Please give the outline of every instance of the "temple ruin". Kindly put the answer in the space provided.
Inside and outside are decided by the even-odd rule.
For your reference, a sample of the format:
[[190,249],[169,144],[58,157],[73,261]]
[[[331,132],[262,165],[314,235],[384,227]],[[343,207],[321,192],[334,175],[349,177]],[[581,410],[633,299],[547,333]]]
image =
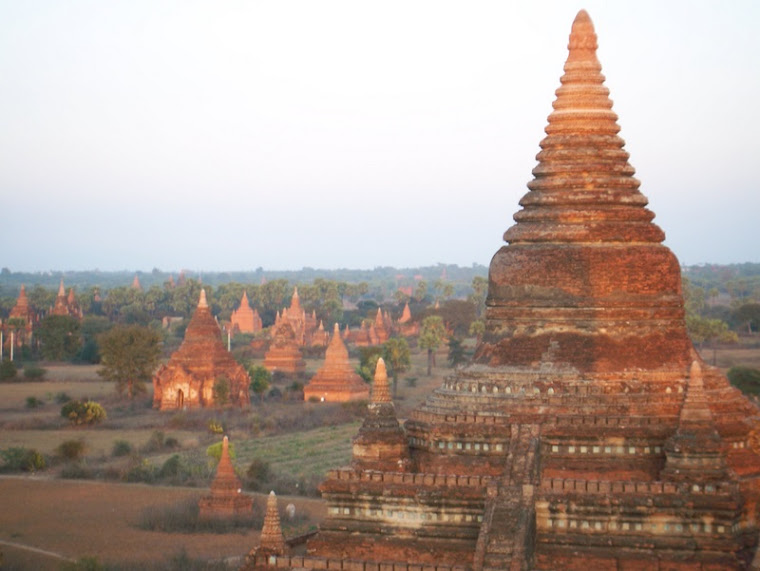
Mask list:
[[262,321],[257,310],[252,308],[248,299],[247,292],[244,291],[241,299],[240,306],[232,312],[230,319],[230,329],[233,334],[241,333],[250,334],[259,333],[262,329]]
[[[250,404],[249,391],[250,378],[245,370],[224,347],[219,326],[212,315],[206,299],[206,292],[202,288],[198,305],[187,327],[184,339],[178,350],[172,354],[168,363],[161,366],[154,376],[153,381],[154,392],[153,407],[162,410],[169,410],[215,406],[230,404],[241,406]],[[220,391],[214,387],[221,381],[227,382],[226,402],[219,402]]]
[[349,360],[348,351],[341,337],[339,326],[336,322],[334,332],[326,351],[324,364],[304,388],[304,397],[305,401],[314,400],[328,402],[345,402],[355,400],[367,400],[369,396],[369,387],[355,371]]
[[210,494],[199,499],[199,517],[203,519],[229,519],[250,517],[252,513],[253,498],[242,492],[242,483],[236,474],[230,457],[228,436],[224,436],[222,443],[222,450],[215,476],[210,487]]

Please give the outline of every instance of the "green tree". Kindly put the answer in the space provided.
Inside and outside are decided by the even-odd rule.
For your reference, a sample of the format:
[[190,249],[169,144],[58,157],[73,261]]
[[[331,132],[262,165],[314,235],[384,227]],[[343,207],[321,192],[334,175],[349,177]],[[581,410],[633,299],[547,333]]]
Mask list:
[[227,378],[223,376],[217,378],[213,387],[213,391],[214,403],[218,405],[225,405],[228,403],[230,394],[230,384]]
[[145,382],[150,380],[159,361],[161,336],[151,328],[135,325],[129,326],[117,326],[99,335],[98,342],[100,347],[102,368],[97,372],[100,376],[107,380],[116,382],[116,388],[120,395],[126,393],[129,398],[133,398],[136,394],[145,392]]
[[727,372],[727,376],[731,384],[746,394],[753,395],[760,395],[760,370],[748,367],[737,366],[730,368]]
[[359,351],[360,363],[357,372],[363,379],[366,383],[371,383],[374,377],[374,374],[378,359],[383,355],[383,346],[369,346],[367,347],[359,347]]
[[485,323],[483,319],[479,319],[474,321],[470,325],[469,330],[469,334],[475,336],[479,343],[482,337],[485,332]]
[[448,342],[448,359],[449,365],[453,367],[466,361],[465,350],[461,339],[452,336]]
[[428,283],[424,280],[420,280],[417,284],[413,294],[413,298],[419,302],[427,301],[426,300],[428,297]]
[[261,402],[265,393],[269,388],[271,381],[271,373],[263,366],[257,365],[249,368],[248,372],[251,379],[249,387],[249,391],[257,395]]
[[760,330],[760,303],[747,303],[738,307],[734,312],[734,319],[739,323],[746,327],[748,335],[751,335],[759,330]]
[[728,326],[723,320],[705,318],[689,313],[686,317],[686,321],[687,331],[693,342],[702,348],[706,344],[711,344],[713,351],[713,365],[716,365],[717,351],[717,343],[734,343],[738,342],[738,337],[735,332],[729,330]]
[[475,307],[476,316],[479,318],[483,317],[485,310],[485,303],[488,291],[488,279],[480,276],[475,276],[472,280],[472,286],[473,292],[468,299]]
[[441,317],[436,315],[432,315],[423,319],[419,336],[418,343],[421,348],[427,350],[428,354],[427,376],[431,376],[433,366],[435,366],[435,352],[442,344],[446,336],[446,331]]
[[63,405],[61,412],[61,416],[69,420],[73,425],[96,424],[107,418],[106,410],[98,403],[93,401],[84,401],[72,400]]
[[406,339],[401,337],[392,337],[386,341],[383,347],[383,358],[388,368],[393,380],[393,394],[395,399],[397,389],[398,375],[409,369],[411,365],[410,350]]
[[46,360],[68,360],[73,358],[81,348],[82,343],[80,322],[75,318],[68,316],[50,315],[43,319],[36,331],[37,337],[40,343],[42,355]]

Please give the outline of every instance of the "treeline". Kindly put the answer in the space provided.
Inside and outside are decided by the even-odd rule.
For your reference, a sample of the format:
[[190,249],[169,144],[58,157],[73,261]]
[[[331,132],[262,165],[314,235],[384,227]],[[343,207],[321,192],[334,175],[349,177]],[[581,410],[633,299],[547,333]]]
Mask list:
[[306,267],[299,270],[285,271],[257,269],[248,271],[218,272],[208,272],[197,270],[166,271],[155,268],[151,271],[118,271],[108,272],[96,270],[80,271],[16,272],[8,268],[0,269],[0,296],[16,295],[22,283],[28,288],[35,285],[57,289],[60,279],[64,279],[66,287],[75,287],[78,292],[92,286],[104,290],[131,284],[135,275],[145,289],[156,285],[161,286],[169,280],[179,282],[183,278],[190,278],[211,286],[216,286],[232,282],[247,284],[260,284],[274,280],[286,280],[292,283],[308,283],[318,279],[349,283],[367,283],[370,289],[389,298],[398,287],[409,287],[422,280],[432,283],[440,279],[454,284],[456,294],[466,295],[468,287],[474,276],[487,276],[487,267],[477,264],[467,267],[442,263],[437,265],[411,268],[379,267],[365,270],[355,269],[317,269]]

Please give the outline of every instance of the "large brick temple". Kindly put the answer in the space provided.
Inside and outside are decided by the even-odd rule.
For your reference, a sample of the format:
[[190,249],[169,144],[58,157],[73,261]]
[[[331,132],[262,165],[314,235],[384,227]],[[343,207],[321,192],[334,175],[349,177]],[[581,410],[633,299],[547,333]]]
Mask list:
[[[402,461],[371,469],[356,457],[351,466],[332,471],[321,487],[329,513],[304,556],[284,555],[259,561],[260,565],[283,568],[430,570],[700,570],[749,569],[755,556],[760,475],[759,411],[714,368],[702,363],[686,333],[679,263],[663,242],[664,233],[656,226],[629,161],[596,54],[597,40],[590,17],[582,10],[573,24],[566,64],[527,194],[490,265],[486,331],[472,362],[451,375],[404,424],[406,445],[397,452]],[[362,438],[379,446],[384,433],[395,439],[392,403],[386,403],[382,422],[364,423]]]

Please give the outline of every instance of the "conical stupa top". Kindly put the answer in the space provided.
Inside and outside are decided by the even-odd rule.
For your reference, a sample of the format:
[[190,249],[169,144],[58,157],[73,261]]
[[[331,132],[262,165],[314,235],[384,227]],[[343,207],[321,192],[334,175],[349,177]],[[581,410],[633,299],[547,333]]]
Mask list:
[[227,436],[225,435],[222,442],[222,450],[219,464],[217,470],[217,479],[221,475],[234,475],[234,470],[229,453],[229,441]]
[[378,324],[383,324],[384,321],[382,311],[380,307],[378,307],[377,314],[376,313],[375,323]]
[[[320,332],[324,331],[323,321],[321,319],[319,323],[318,329]],[[337,327],[337,324],[336,325]]]
[[376,404],[383,403],[390,403],[392,400],[389,388],[386,366],[383,358],[379,358],[377,362],[372,391],[371,402]]
[[406,302],[401,316],[399,320],[399,323],[405,323],[411,320],[411,313],[408,302]]
[[341,363],[348,362],[348,351],[344,342],[340,334],[339,326],[336,322],[334,329],[334,333],[331,338],[328,346],[326,350],[326,354],[325,363]]
[[277,498],[275,492],[271,491],[267,499],[267,504],[263,526],[260,538],[260,549],[265,550],[270,553],[281,554],[285,553],[285,544],[280,521],[279,513],[277,507]]
[[199,301],[197,308],[208,308],[208,306],[205,289],[201,289]]
[[[298,286],[294,287],[294,292],[292,297],[290,306],[291,310],[300,310],[300,300],[297,288],[297,287]],[[295,314],[298,315],[298,313]]]
[[138,290],[142,290],[142,287],[137,274],[134,275],[133,281],[131,285],[132,288]]
[[58,293],[58,297],[65,297],[66,294],[65,291],[63,280],[61,277],[60,281]]
[[645,208],[647,200],[638,190],[639,182],[633,175],[635,171],[628,161],[629,155],[624,149],[624,141],[616,134],[620,131],[596,53],[597,40],[592,21],[583,9],[577,16],[573,24],[568,47],[569,53],[553,107],[537,159],[540,163],[532,170],[535,177],[528,185],[530,191],[520,202],[523,209],[513,216],[516,222],[504,235],[506,242],[661,242],[665,237],[661,229],[652,223],[653,213]]
[[68,293],[67,300],[69,304],[74,304],[75,302],[75,296],[74,289],[75,288],[71,287]]
[[245,289],[242,295],[240,307],[250,307],[250,305],[247,294],[247,290],[246,292]]

